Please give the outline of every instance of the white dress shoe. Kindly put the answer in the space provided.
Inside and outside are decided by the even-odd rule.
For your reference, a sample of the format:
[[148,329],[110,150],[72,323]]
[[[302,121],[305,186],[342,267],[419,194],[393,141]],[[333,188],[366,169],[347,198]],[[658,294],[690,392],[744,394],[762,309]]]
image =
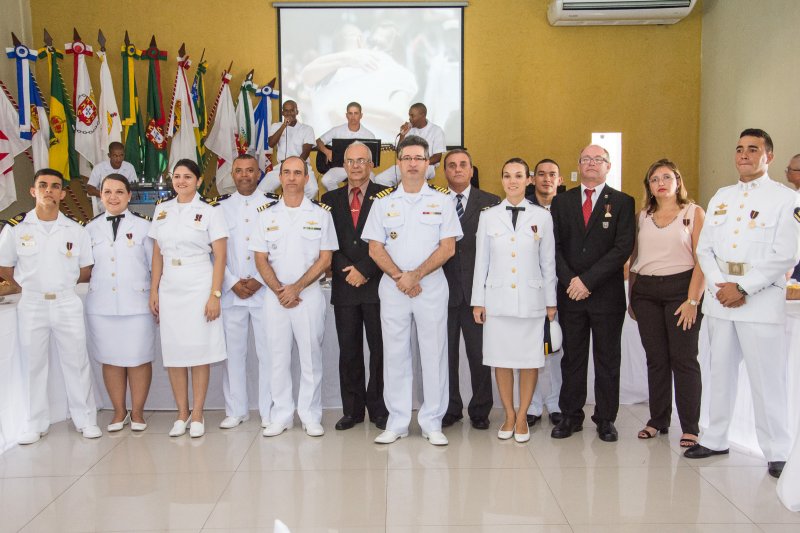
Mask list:
[[173,425],[173,426],[169,432],[169,437],[176,437],[184,435],[189,424],[190,418],[185,419],[187,420],[176,420]]
[[306,424],[303,424],[303,428],[308,436],[315,437],[319,437],[324,435],[324,429],[322,425],[318,423],[310,423]]
[[131,421],[131,430],[134,432],[141,432],[146,430],[148,426],[146,422],[141,423],[137,422]]
[[191,421],[190,426],[189,433],[191,438],[197,438],[203,436],[205,432],[204,425],[204,420],[200,422],[195,421]]
[[401,438],[408,436],[408,433],[398,434],[390,430],[385,430],[374,439],[374,442],[380,444],[389,444],[394,442]]
[[123,430],[124,426],[131,422],[131,417],[130,412],[127,412],[125,417],[122,422],[111,423],[107,425],[107,432],[117,432]]
[[522,434],[515,432],[514,433],[514,440],[519,443],[524,443],[529,441],[530,439],[531,433],[530,435],[530,430],[529,428],[527,433]]
[[422,436],[430,442],[430,444],[437,446],[446,446],[449,442],[446,436],[440,431],[434,431],[427,433],[423,432]]
[[249,414],[241,417],[237,416],[226,416],[220,424],[219,427],[222,429],[231,429],[236,427],[244,422],[249,421]]
[[506,431],[502,429],[502,425],[500,430],[499,428],[497,435],[498,439],[503,440],[507,440],[511,439],[514,435],[514,429]]
[[261,428],[263,429],[267,427],[270,423],[269,419],[262,417],[261,420]]
[[47,434],[47,430],[43,432],[25,432],[18,438],[17,443],[21,445],[27,445],[32,444],[38,442],[41,438]]
[[273,422],[270,422],[263,431],[262,434],[265,437],[272,437],[277,436],[281,434],[285,431],[292,428],[293,426],[292,424],[286,425]]
[[90,425],[80,429],[80,431],[84,437],[90,439],[94,439],[98,438],[102,436],[102,431],[98,426],[94,425]]

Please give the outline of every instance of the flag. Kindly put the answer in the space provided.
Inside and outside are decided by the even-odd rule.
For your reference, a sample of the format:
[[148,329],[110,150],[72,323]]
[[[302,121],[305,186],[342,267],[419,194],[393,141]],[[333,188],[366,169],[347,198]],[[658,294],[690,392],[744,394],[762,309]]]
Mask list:
[[73,54],[74,58],[73,66],[74,86],[75,133],[74,144],[75,150],[92,165],[96,165],[104,159],[104,152],[100,144],[100,119],[95,96],[94,96],[85,57],[93,55],[92,47],[84,43],[76,36],[75,41],[65,44],[66,53]]
[[208,62],[201,59],[196,70],[191,89],[191,94],[194,105],[198,123],[198,129],[201,139],[205,139],[208,134],[208,117],[206,108],[205,95],[204,75],[206,74]]
[[217,168],[216,175],[217,189],[220,194],[226,194],[236,190],[231,175],[233,161],[238,154],[236,140],[237,130],[237,119],[229,84],[232,75],[224,71],[213,126],[205,142],[205,147],[217,155]]
[[45,108],[40,89],[31,71],[31,92],[30,96],[31,120],[31,142],[33,163],[34,171],[49,167],[50,129],[47,112]]
[[11,96],[6,87],[0,82],[3,94],[0,95],[0,210],[7,209],[16,199],[16,190],[12,171],[15,157],[30,145],[30,141],[19,137],[19,116],[18,111],[15,107]]
[[159,61],[165,61],[168,53],[157,48],[154,36],[151,40],[150,47],[142,52],[142,57],[149,62],[148,76],[147,105],[147,111],[148,119],[145,131],[145,155],[144,174],[146,179],[150,181],[156,181],[167,168],[167,156],[166,152],[167,140],[165,132],[166,118],[163,106],[163,100],[161,90],[161,77]]
[[39,50],[39,58],[47,57],[50,83],[50,114],[49,118],[50,130],[49,166],[62,173],[66,180],[79,176],[79,161],[78,152],[74,150],[74,134],[75,122],[74,113],[64,85],[58,62],[63,56],[62,52],[50,46]]
[[138,93],[135,78],[135,60],[140,59],[142,52],[132,44],[128,43],[121,48],[123,61],[122,68],[123,91],[122,104],[122,117],[121,121],[125,145],[125,160],[134,166],[137,176],[144,176],[144,148],[145,142],[144,129],[138,97]]
[[262,173],[268,172],[271,167],[271,161],[269,155],[271,151],[269,144],[269,128],[271,124],[271,100],[279,98],[279,93],[272,88],[276,80],[272,80],[269,84],[257,90],[256,94],[260,99],[254,113],[255,132],[254,137],[254,142],[251,146],[251,150],[257,159]]
[[178,57],[177,73],[173,89],[173,94],[169,122],[167,129],[167,135],[173,139],[170,148],[168,169],[172,170],[178,161],[185,158],[198,161],[198,149],[196,132],[198,124],[195,108],[191,96],[191,90],[186,75],[191,63],[187,55]]
[[108,145],[113,142],[122,142],[122,126],[117,103],[110,69],[108,65],[107,54],[103,51],[98,51],[96,54],[101,63],[100,68],[100,96],[99,103],[100,133],[100,145],[104,155],[104,159],[107,158]]
[[32,73],[31,63],[37,59],[37,52],[19,43],[14,36],[15,42],[15,47],[6,48],[7,57],[11,59],[15,59],[16,65],[17,98],[18,106],[18,114],[19,134],[21,138],[28,140],[32,139],[31,126],[33,115],[33,111],[31,105],[30,97],[32,89],[31,85]]
[[250,151],[250,148],[255,141],[254,132],[254,114],[251,96],[259,87],[252,82],[252,70],[241,85],[236,106],[237,126],[237,140],[238,152],[242,154]]

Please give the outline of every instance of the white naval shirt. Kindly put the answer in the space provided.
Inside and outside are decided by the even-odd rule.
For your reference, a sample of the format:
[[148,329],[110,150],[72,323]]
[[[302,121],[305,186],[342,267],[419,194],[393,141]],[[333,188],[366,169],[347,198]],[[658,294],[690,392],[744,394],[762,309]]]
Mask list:
[[162,255],[165,259],[176,258],[183,258],[211,253],[211,243],[219,239],[229,236],[224,214],[220,208],[211,205],[203,201],[197,192],[192,201],[185,204],[178,204],[177,197],[156,205],[153,219],[148,236],[157,241]]
[[[303,150],[305,144],[315,145],[316,139],[314,132],[311,126],[298,122],[293,126],[287,126],[273,150],[278,163],[292,156],[300,156]],[[276,133],[281,126],[283,122],[276,122],[270,126],[268,135],[271,136]]]
[[134,183],[138,181],[135,170],[132,164],[123,160],[119,169],[114,169],[111,165],[110,161],[104,160],[95,165],[92,169],[89,179],[87,183],[99,189],[103,179],[110,174],[119,174],[125,177],[130,183]]
[[[408,130],[406,137],[410,135],[416,135],[421,137],[427,141],[429,145],[429,155],[432,156],[446,152],[447,148],[446,147],[444,131],[439,126],[428,121],[425,127],[421,128],[417,128],[413,127]],[[438,162],[437,164],[433,166],[438,166]]]
[[347,123],[332,128],[323,134],[320,139],[324,144],[329,145],[334,138],[347,139],[354,139],[358,138],[365,139],[375,139],[375,135],[368,129],[361,125],[357,131],[350,130]]
[[133,213],[126,209],[119,223],[116,240],[113,239],[112,221],[107,220],[108,213],[104,213],[90,221],[86,228],[90,236],[93,255],[95,261],[86,298],[86,313],[96,315],[125,315],[150,314],[149,301],[153,244],[153,240],[147,235],[151,223],[144,217]]
[[24,220],[19,220],[20,215],[9,221],[0,234],[0,266],[14,267],[14,279],[22,287],[23,293],[29,291],[42,293],[59,292],[74,289],[80,275],[80,268],[92,265],[94,261],[92,255],[89,234],[83,226],[61,213],[54,222],[41,222],[33,209],[24,215]]

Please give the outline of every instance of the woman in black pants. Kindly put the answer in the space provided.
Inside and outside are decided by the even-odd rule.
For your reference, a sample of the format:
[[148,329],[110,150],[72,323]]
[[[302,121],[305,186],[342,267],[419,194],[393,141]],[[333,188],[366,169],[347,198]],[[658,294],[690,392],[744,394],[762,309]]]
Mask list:
[[683,433],[680,442],[681,447],[689,447],[697,443],[701,393],[701,378],[698,360],[698,336],[702,315],[699,309],[699,301],[703,293],[704,277],[694,254],[704,219],[704,211],[688,199],[681,173],[673,162],[662,158],[650,166],[644,179],[645,205],[638,217],[636,243],[631,261],[629,314],[636,320],[647,357],[650,419],[637,436],[641,439],[652,439],[659,433],[667,433],[671,419],[673,375],[677,408]]

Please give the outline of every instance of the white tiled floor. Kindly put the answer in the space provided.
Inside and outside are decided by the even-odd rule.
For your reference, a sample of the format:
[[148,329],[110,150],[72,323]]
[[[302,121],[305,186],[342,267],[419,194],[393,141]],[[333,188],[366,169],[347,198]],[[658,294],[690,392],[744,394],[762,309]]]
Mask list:
[[[584,431],[560,442],[549,437],[551,426],[546,420],[534,428],[531,441],[525,445],[495,438],[502,411],[492,412],[493,429],[480,432],[461,422],[445,431],[451,442],[447,448],[435,448],[421,438],[418,427],[412,427],[411,436],[387,447],[371,443],[379,431],[368,423],[340,433],[332,428],[341,413],[327,410],[323,422],[327,432],[323,439],[308,438],[298,426],[277,438],[261,438],[258,415],[234,430],[218,430],[223,412],[207,412],[207,435],[201,439],[169,438],[166,434],[176,415],[168,412],[148,413],[149,430],[139,435],[126,430],[92,441],[84,439],[67,423],[56,424],[41,442],[27,447],[16,447],[0,456],[0,532],[177,531],[271,531],[275,517],[285,521],[293,533],[376,532],[398,533],[481,532],[504,533],[674,533],[784,533],[800,531],[800,513],[790,513],[781,506],[775,494],[776,481],[767,474],[764,459],[734,451],[729,455],[694,462],[684,459],[678,446],[679,430],[647,442],[635,438],[648,414],[646,405],[622,406],[618,417],[619,443],[601,443],[588,417]],[[103,411],[99,422],[105,426],[111,414]]]

